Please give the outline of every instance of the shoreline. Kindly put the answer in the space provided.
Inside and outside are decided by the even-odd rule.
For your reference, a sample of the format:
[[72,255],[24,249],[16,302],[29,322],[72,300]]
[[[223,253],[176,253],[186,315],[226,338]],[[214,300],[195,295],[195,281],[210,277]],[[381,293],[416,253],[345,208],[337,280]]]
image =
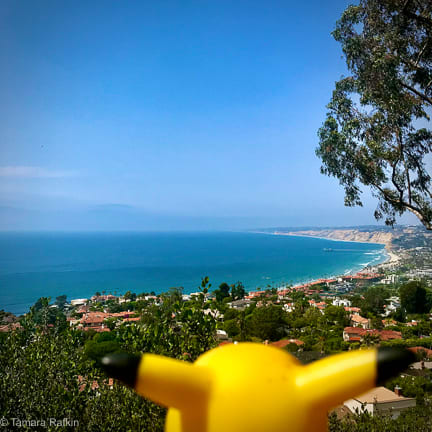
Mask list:
[[[359,241],[354,240],[338,239],[320,236],[311,235],[303,234],[297,234],[289,232],[280,232],[276,231],[268,234],[274,235],[311,238],[334,241],[337,242],[345,242],[369,244],[384,245],[385,255],[386,253],[386,259],[378,264],[372,265],[369,263],[357,271],[353,270],[349,272],[342,275],[333,275],[329,278],[336,278],[352,274],[356,274],[366,272],[370,272],[372,268],[376,268],[377,266],[384,265],[394,264],[400,261],[401,257],[394,253],[391,249],[391,242],[381,242]],[[320,279],[328,278],[330,276],[324,276],[324,277],[307,281],[303,281],[292,287],[308,284],[312,282],[315,282]]]
[[[334,272],[326,266],[322,266],[322,271],[315,272],[315,267],[308,266],[309,269],[302,273],[305,277],[294,278],[278,276],[277,278],[269,277],[268,284],[271,280],[274,288],[281,289],[289,285],[294,286],[311,282],[321,279],[326,279],[351,275],[361,272],[372,272],[371,268],[399,261],[399,257],[391,251],[385,243],[361,241],[349,240],[342,240],[320,236],[305,235],[293,233],[275,232],[259,232],[255,231],[254,234],[278,235],[318,238],[318,239],[358,243],[370,243],[372,247],[380,245],[380,249],[384,245],[385,249],[380,250],[379,253],[372,255],[364,255],[365,259],[352,266],[342,265],[340,269],[335,268]],[[117,286],[113,289],[111,286],[105,287],[91,286],[87,296],[84,291],[76,289],[76,285],[71,290],[68,282],[65,286],[57,286],[57,281],[53,279],[55,283],[50,285],[48,291],[44,291],[39,296],[50,296],[53,298],[58,295],[66,293],[69,299],[74,299],[84,297],[88,297],[96,291],[104,289],[111,293],[115,293],[115,289],[120,293],[130,289],[138,292],[142,288]],[[16,295],[12,295],[13,299],[6,296],[4,301],[0,308],[19,315],[27,313],[30,306],[37,300],[30,300],[30,292],[26,293],[26,297],[22,296],[18,299]],[[249,278],[249,271],[242,276],[245,276],[244,282],[248,291],[253,291],[265,286],[267,282],[267,280],[260,280],[253,278]],[[185,293],[194,291],[195,283],[190,284],[190,286],[185,284]],[[163,287],[153,287],[157,293],[167,292],[167,285]],[[84,287],[88,288],[88,280],[84,280],[85,284]],[[59,280],[58,283],[66,281]],[[371,256],[371,261],[367,262]],[[26,306],[28,301],[29,308]],[[333,247],[328,244],[327,247]]]

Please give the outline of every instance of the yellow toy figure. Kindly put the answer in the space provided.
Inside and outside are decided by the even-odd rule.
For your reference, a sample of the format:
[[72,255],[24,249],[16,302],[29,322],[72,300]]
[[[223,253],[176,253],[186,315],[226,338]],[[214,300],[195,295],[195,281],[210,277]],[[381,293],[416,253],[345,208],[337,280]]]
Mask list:
[[325,431],[327,427],[327,412],[344,401],[372,388],[408,367],[415,359],[414,354],[408,350],[393,348],[383,348],[352,351],[331,356],[304,366],[291,355],[279,348],[253,343],[226,344],[203,354],[193,364],[152,354],[145,354],[140,357],[121,354],[107,356],[102,361],[108,374],[121,380],[133,388],[141,395],[169,408],[165,428],[166,432],[179,432],[290,431],[296,432]]

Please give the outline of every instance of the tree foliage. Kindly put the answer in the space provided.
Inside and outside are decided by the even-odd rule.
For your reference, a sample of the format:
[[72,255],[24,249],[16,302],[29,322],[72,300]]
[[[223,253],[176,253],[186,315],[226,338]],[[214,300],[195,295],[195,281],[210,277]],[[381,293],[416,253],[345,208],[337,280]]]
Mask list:
[[218,289],[214,290],[214,292],[216,299],[217,302],[223,302],[224,298],[226,298],[230,297],[230,286],[225,282],[224,282],[220,284]]
[[285,318],[285,314],[281,307],[273,305],[266,306],[255,308],[250,316],[249,323],[249,331],[250,335],[257,337],[263,340],[275,341],[278,340],[285,335],[285,330],[287,326]]
[[409,211],[416,215],[427,229],[432,229],[432,209],[431,178],[425,163],[425,157],[432,151],[432,132],[420,124],[429,122],[429,113],[432,103],[432,3],[418,0],[360,0],[359,5],[348,7],[337,24],[332,36],[341,44],[350,76],[344,77],[337,83],[328,107],[327,117],[319,132],[319,146],[315,152],[322,160],[321,173],[338,178],[345,191],[345,204],[349,206],[362,205],[360,184],[367,185],[378,199],[378,205],[374,215],[378,219],[385,217],[386,224],[393,225],[397,216]]
[[430,431],[432,428],[432,406],[429,404],[425,406],[419,406],[402,411],[399,417],[395,419],[388,415],[376,415],[372,416],[368,413],[364,413],[357,415],[350,416],[345,419],[338,419],[334,412],[329,417],[329,432],[407,432]]
[[[215,346],[215,321],[210,314],[205,316],[203,299],[189,303],[181,301],[181,290],[173,290],[164,297],[162,306],[149,305],[141,323],[124,324],[109,333],[83,332],[64,326],[58,318],[50,326],[49,313],[63,314],[59,309],[49,307],[49,298],[41,298],[21,322],[22,328],[2,334],[0,346],[0,417],[27,419],[69,419],[78,421],[80,425],[72,429],[79,431],[162,431],[165,414],[165,410],[120,384],[109,382],[108,378],[97,366],[100,359],[104,354],[121,350],[132,353],[151,352],[189,361],[195,360],[199,355]],[[55,426],[48,426],[44,430],[60,430]],[[203,292],[208,284],[208,280],[204,280]],[[33,430],[32,427],[23,427],[22,430]]]
[[424,313],[429,312],[431,305],[427,298],[427,290],[421,282],[417,281],[411,281],[401,286],[400,290],[400,294],[401,306],[407,314]]

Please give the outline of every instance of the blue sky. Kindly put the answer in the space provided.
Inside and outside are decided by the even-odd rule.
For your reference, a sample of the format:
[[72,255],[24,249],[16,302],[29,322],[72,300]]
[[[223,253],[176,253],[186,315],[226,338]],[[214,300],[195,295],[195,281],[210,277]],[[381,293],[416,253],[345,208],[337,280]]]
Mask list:
[[63,230],[124,229],[232,229],[262,226],[347,225],[375,223],[373,216],[375,201],[367,195],[364,208],[346,208],[343,204],[343,193],[336,180],[321,175],[314,151],[317,145],[317,131],[323,121],[334,84],[346,71],[339,46],[330,35],[336,21],[349,2],[224,1],[52,1],[22,2],[3,0],[0,6],[0,45],[3,59],[0,71],[0,119],[0,229],[59,229]]

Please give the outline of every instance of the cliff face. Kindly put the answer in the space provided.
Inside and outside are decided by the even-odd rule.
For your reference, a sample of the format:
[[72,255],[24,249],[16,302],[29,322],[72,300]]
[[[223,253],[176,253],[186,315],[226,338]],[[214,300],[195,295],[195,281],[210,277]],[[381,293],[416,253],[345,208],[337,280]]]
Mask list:
[[354,241],[358,242],[377,243],[385,244],[389,246],[393,238],[393,234],[390,232],[368,232],[351,229],[337,229],[333,230],[308,230],[300,231],[282,232],[278,232],[275,234],[296,235],[327,238],[335,240]]

